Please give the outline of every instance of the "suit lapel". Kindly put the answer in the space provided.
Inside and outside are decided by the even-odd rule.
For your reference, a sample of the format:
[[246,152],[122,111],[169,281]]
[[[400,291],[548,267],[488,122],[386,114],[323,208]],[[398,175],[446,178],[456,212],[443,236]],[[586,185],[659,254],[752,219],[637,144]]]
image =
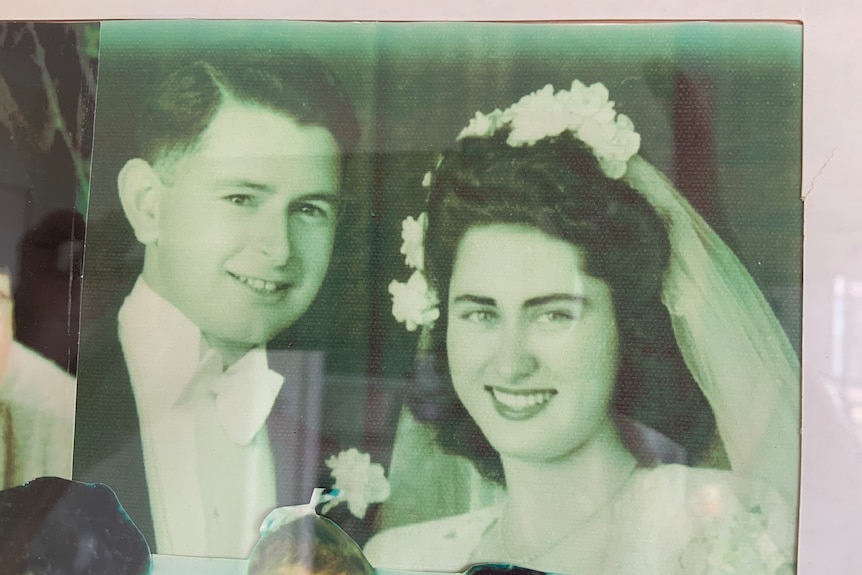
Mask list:
[[113,490],[129,516],[144,536],[153,552],[157,552],[145,471],[138,416],[133,392],[117,331],[116,309],[82,335],[78,368],[78,382],[73,469],[73,478],[80,481],[105,484]]
[[313,489],[320,486],[328,486],[329,482],[322,483],[327,474],[323,460],[338,447],[337,441],[323,432],[323,415],[321,411],[324,369],[323,353],[272,349],[269,353],[270,368],[285,376],[284,384],[267,421],[267,427],[276,470],[277,501],[279,506],[300,504],[308,501]]
[[[341,450],[352,447],[362,448],[363,438],[350,432],[355,426],[339,421],[336,415],[327,411],[325,406],[350,402],[348,412],[353,411],[358,418],[364,406],[356,397],[325,397],[328,385],[325,367],[325,353],[317,351],[269,350],[269,367],[286,377],[284,384],[268,420],[267,425],[276,469],[277,501],[279,506],[295,505],[307,502],[315,487],[332,487],[333,479],[324,461]],[[371,535],[378,506],[371,505],[365,518],[356,518],[350,513],[346,504],[340,504],[327,515],[362,546]],[[385,465],[389,461],[378,460]]]

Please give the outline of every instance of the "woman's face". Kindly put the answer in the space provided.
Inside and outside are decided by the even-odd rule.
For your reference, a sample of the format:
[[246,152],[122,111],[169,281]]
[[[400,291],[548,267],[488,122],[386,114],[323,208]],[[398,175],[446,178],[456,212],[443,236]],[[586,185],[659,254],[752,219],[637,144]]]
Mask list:
[[569,456],[612,422],[608,414],[618,368],[618,337],[610,290],[604,282],[583,272],[583,256],[577,247],[531,227],[501,224],[471,228],[462,238],[455,257],[449,295],[447,345],[450,370],[456,393],[495,449],[504,457],[533,461],[552,461]]

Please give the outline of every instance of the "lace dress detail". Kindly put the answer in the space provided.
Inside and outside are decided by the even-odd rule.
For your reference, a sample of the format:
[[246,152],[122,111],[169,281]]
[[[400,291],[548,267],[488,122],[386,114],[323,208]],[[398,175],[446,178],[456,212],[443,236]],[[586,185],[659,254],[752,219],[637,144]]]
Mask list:
[[[764,575],[785,575],[793,572],[794,516],[783,504],[780,497],[763,488],[756,500],[768,503],[750,505],[736,496],[738,479],[732,472],[691,468],[679,465],[666,465],[655,468],[639,470],[620,502],[620,513],[608,539],[608,562],[598,575],[718,575],[728,573]],[[470,564],[478,562],[510,562],[511,558],[477,552],[503,509],[498,505],[444,519],[415,524],[384,531],[371,540],[364,551],[376,568],[446,572],[461,572]],[[567,566],[579,563],[578,558],[566,556],[567,546],[564,542],[547,557],[537,557],[528,567],[554,573],[568,573]]]

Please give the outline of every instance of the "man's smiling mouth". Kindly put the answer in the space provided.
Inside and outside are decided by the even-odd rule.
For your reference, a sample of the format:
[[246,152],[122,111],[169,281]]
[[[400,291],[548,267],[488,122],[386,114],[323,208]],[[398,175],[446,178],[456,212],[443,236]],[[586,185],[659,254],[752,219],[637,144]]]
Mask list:
[[254,277],[241,275],[230,272],[227,272],[230,276],[254,291],[263,294],[272,294],[282,292],[288,290],[293,284],[289,282],[276,282]]

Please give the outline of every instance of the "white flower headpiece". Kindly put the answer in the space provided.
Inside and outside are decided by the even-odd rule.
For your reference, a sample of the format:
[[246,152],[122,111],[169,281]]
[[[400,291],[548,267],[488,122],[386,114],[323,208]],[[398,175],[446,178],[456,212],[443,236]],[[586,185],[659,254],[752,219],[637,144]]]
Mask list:
[[429,286],[424,271],[424,238],[428,224],[427,214],[423,212],[416,220],[409,216],[402,222],[402,236],[403,242],[400,252],[404,254],[406,265],[415,270],[408,281],[404,283],[394,280],[389,285],[388,289],[393,299],[393,314],[398,322],[404,322],[408,331],[415,331],[419,325],[431,329],[439,316],[439,301],[435,290]]
[[[497,109],[487,115],[478,112],[457,137],[457,141],[470,137],[486,138],[506,127],[510,130],[506,142],[511,147],[531,146],[542,139],[556,137],[567,131],[587,146],[597,159],[604,174],[611,179],[618,180],[625,175],[628,162],[639,150],[640,138],[628,116],[616,112],[606,87],[599,82],[588,86],[575,79],[569,90],[561,90],[555,93],[552,85],[527,95],[505,110]],[[423,213],[416,219],[407,217],[402,224],[402,240],[401,253],[405,255],[405,263],[415,270],[406,284],[393,280],[388,287],[393,299],[393,314],[397,321],[405,323],[408,330],[413,331],[420,326],[430,330],[439,316],[439,302],[436,291],[429,286],[424,271],[424,235],[427,228],[427,214]],[[428,189],[433,181],[434,170],[425,174],[421,184]],[[443,161],[440,156],[435,171]]]

